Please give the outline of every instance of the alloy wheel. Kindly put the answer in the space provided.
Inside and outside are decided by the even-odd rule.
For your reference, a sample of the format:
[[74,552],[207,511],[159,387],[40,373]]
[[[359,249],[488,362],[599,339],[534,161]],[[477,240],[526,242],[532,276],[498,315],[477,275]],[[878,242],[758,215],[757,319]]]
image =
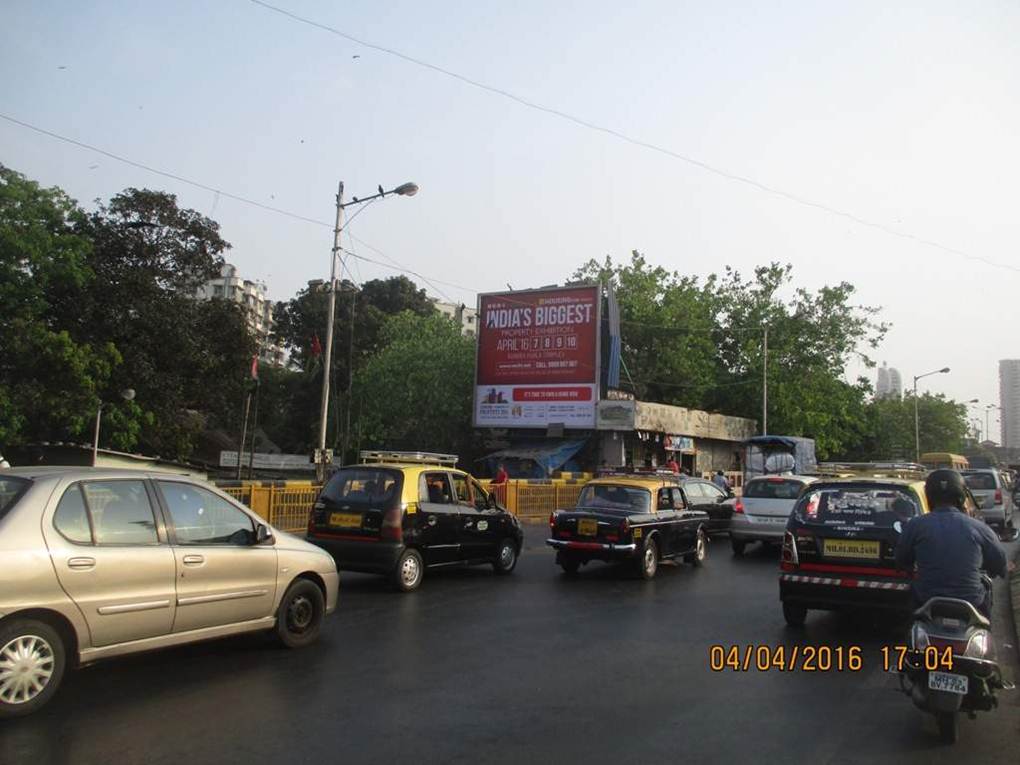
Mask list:
[[32,700],[45,689],[53,675],[55,660],[53,649],[45,639],[34,635],[22,635],[10,641],[0,649],[0,701],[9,704],[22,704]]

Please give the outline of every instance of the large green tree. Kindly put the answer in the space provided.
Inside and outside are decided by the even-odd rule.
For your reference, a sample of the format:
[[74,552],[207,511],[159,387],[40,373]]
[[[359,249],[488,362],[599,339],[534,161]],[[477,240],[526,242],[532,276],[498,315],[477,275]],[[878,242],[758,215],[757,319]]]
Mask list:
[[356,373],[354,391],[358,414],[356,444],[368,448],[415,449],[458,453],[466,459],[473,453],[474,439],[471,427],[474,375],[474,340],[462,334],[459,326],[444,316],[421,316],[408,311],[387,319],[382,329],[380,350]]
[[[865,434],[859,443],[849,448],[844,456],[853,459],[894,459],[915,460],[915,426],[914,397],[909,394],[903,398],[883,398],[870,401],[865,408],[866,422]],[[917,421],[920,446],[920,452],[961,452],[968,429],[966,405],[948,399],[941,395],[925,393],[917,398]]]

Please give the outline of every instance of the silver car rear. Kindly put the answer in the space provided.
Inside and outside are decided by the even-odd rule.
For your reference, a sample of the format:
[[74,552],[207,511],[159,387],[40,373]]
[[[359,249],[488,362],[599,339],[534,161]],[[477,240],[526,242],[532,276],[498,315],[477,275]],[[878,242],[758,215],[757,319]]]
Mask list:
[[1001,473],[996,469],[989,468],[985,469],[973,469],[961,471],[967,485],[978,502],[980,515],[989,525],[1002,529],[1012,525],[1014,509],[1013,494],[1009,491]]
[[730,524],[730,536],[734,553],[741,554],[748,543],[755,541],[777,543],[782,542],[788,519],[804,486],[814,481],[814,477],[789,474],[757,477],[750,480],[744,485],[741,497],[732,501],[734,509]]

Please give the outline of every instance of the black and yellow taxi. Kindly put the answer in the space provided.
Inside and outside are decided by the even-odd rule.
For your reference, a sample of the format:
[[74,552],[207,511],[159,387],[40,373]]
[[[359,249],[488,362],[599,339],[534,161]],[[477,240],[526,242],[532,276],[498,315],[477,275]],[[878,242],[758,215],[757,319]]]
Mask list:
[[898,569],[895,564],[895,549],[903,528],[913,518],[928,512],[923,480],[926,471],[922,465],[887,463],[859,463],[835,466],[834,475],[822,478],[804,487],[790,517],[784,536],[779,575],[780,596],[785,620],[792,626],[802,626],[809,610],[836,610],[852,608],[874,608],[909,612],[912,602],[910,593],[912,573]]
[[632,561],[644,579],[654,578],[660,560],[679,559],[699,567],[704,562],[707,551],[707,530],[710,520],[706,512],[693,509],[677,476],[670,473],[620,473],[607,474],[590,481],[582,488],[575,507],[554,511],[549,518],[550,535],[546,543],[556,550],[556,561],[567,574],[575,574],[581,566],[595,560],[610,562]]
[[491,564],[498,575],[513,572],[523,543],[523,532],[516,517],[504,509],[469,473],[456,469],[457,455],[422,452],[397,452],[367,451],[360,454],[361,464],[342,467],[326,482],[310,513],[306,538],[332,554],[340,570],[386,574],[401,591],[413,591],[419,586],[426,570],[451,566]]

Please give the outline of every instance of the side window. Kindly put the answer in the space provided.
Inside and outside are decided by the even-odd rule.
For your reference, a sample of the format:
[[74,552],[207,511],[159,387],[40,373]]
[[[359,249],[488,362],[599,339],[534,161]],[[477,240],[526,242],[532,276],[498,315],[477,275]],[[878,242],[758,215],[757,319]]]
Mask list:
[[423,473],[424,491],[421,500],[424,502],[428,502],[436,504],[451,504],[453,501],[453,496],[449,480],[449,476],[445,472]]
[[92,534],[87,511],[81,491],[80,484],[75,484],[66,490],[59,503],[54,515],[53,523],[57,531],[69,541],[79,544],[92,544]]
[[483,511],[487,509],[488,505],[488,495],[478,482],[472,479],[471,482],[471,487],[474,505],[476,510]]
[[673,497],[674,508],[678,510],[686,509],[687,506],[680,488],[675,487],[671,489]]
[[464,474],[453,473],[453,484],[455,495],[455,500],[457,504],[466,505],[472,505],[468,485],[468,479]]
[[712,484],[702,484],[702,488],[705,493],[705,496],[711,501],[719,501],[727,496],[724,491]]
[[95,543],[101,545],[133,545],[156,544],[158,540],[153,513],[143,481],[137,480],[118,481],[88,481],[81,484],[82,490],[91,518]]
[[683,487],[684,491],[689,499],[696,504],[705,497],[702,484],[694,481],[685,481]]
[[255,524],[247,514],[213,493],[189,483],[165,481],[159,481],[158,484],[163,495],[175,529],[177,542],[184,545],[252,545],[255,540]]
[[668,510],[673,509],[673,502],[671,490],[670,488],[660,488],[657,493],[657,510]]

